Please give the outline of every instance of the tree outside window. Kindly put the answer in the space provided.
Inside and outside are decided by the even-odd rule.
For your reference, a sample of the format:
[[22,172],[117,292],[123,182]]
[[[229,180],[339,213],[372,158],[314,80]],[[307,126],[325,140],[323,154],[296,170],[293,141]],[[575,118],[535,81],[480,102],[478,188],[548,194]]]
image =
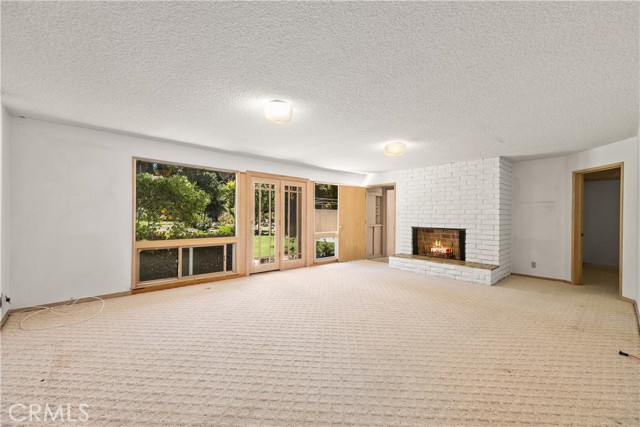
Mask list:
[[235,173],[142,161],[136,161],[136,240],[167,240],[235,236],[236,177]]

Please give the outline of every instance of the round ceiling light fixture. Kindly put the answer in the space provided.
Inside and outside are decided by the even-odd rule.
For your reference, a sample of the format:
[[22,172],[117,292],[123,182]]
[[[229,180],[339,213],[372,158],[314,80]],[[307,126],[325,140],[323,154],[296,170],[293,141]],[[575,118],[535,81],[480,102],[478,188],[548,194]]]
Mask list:
[[281,124],[289,122],[291,120],[293,111],[292,105],[290,102],[279,100],[272,100],[265,103],[263,107],[263,114],[266,119],[274,123]]
[[391,156],[398,156],[402,155],[406,151],[407,145],[405,142],[400,141],[397,141],[389,143],[384,147],[384,151],[386,155]]

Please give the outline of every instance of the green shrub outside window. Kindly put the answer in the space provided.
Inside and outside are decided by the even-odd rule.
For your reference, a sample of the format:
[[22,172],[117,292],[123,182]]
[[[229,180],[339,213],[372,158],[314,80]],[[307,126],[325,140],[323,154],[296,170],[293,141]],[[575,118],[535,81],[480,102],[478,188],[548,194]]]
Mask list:
[[236,173],[157,163],[138,160],[136,166],[136,240],[168,240],[235,236]]

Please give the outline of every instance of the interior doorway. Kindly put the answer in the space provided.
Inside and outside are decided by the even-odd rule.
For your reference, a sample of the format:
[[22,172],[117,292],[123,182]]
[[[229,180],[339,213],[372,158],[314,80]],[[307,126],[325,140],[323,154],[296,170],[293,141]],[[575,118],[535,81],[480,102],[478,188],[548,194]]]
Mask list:
[[250,273],[254,273],[305,266],[306,261],[305,239],[306,217],[306,198],[307,182],[263,176],[251,176],[250,183],[250,212],[252,213],[249,252],[251,253],[249,267]]
[[578,285],[595,285],[607,288],[614,294],[621,296],[622,271],[623,201],[624,167],[623,162],[599,167],[573,172],[573,207],[572,230],[572,283]]
[[366,255],[367,259],[384,260],[395,253],[395,230],[396,226],[395,222],[396,218],[395,207],[395,185],[387,185],[385,186],[376,186],[367,188],[366,205],[366,227],[367,231],[366,242]]

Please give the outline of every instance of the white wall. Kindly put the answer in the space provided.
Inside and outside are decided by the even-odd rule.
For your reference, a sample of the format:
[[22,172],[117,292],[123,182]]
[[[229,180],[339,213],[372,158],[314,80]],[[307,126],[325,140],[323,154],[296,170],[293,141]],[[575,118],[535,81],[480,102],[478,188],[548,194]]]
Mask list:
[[[10,219],[9,212],[10,202],[9,198],[10,174],[10,118],[5,109],[2,107],[0,123],[1,144],[0,151],[0,293],[12,297],[12,295],[9,278],[10,273],[9,250],[10,233],[9,220]],[[9,304],[3,300],[2,306],[0,312],[0,318],[9,310]]]
[[[580,170],[624,161],[623,258],[623,280],[622,293],[625,297],[635,299],[640,293],[637,282],[638,238],[638,138],[634,137],[626,140],[574,154],[546,159],[513,162],[513,193],[512,216],[513,223],[512,236],[512,272],[528,274],[565,280],[570,280],[571,272],[571,258],[572,172]],[[535,269],[530,266],[532,260],[538,264]]]
[[329,171],[233,155],[140,138],[34,120],[11,117],[11,226],[12,230],[11,263],[12,302],[14,308],[81,297],[119,292],[129,290],[131,283],[132,182],[132,156],[230,170],[249,170],[303,177],[326,182],[360,185],[364,175]]
[[584,188],[583,245],[583,263],[615,266],[619,265],[619,251],[620,199],[620,180],[604,180],[602,181],[587,181]]
[[[564,279],[570,270],[564,263],[564,252],[568,243],[563,238],[565,231],[564,212],[571,209],[571,203],[566,199],[565,160],[562,156],[555,158],[512,163],[513,181],[512,224],[512,272],[530,274],[545,277]],[[536,262],[537,268],[531,267],[531,262]]]
[[4,211],[6,207],[3,199],[4,191],[3,185],[5,181],[4,175],[7,170],[4,164],[5,157],[4,154],[4,146],[10,142],[5,137],[5,128],[7,128],[8,123],[4,108],[1,108],[0,123],[0,303],[2,303],[2,307],[0,309],[0,320],[7,309],[6,304],[4,304],[4,294],[6,287],[3,276],[5,270],[3,260],[4,252],[2,247],[6,235],[4,234],[3,219],[5,218]]

